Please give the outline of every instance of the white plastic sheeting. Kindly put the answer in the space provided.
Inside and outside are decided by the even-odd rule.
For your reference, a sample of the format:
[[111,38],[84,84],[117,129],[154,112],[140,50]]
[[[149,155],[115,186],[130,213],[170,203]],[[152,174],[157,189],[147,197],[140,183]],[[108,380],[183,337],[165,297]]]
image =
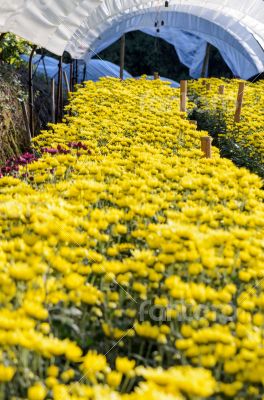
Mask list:
[[176,12],[184,12],[216,24],[231,32],[235,31],[237,35],[238,40],[244,40],[245,30],[248,36],[252,35],[264,48],[264,5],[262,0],[197,0],[169,0],[169,8],[164,8],[164,0],[155,0],[151,1],[143,0],[108,0],[102,2],[101,6],[96,9],[89,18],[87,18],[75,33],[67,47],[78,54],[77,49],[81,52],[85,50],[84,45],[87,49],[108,27],[115,25],[118,20],[123,19],[135,12],[147,14],[151,8],[155,9],[156,15],[163,11]]
[[[168,78],[164,77],[160,77],[159,79],[165,82],[169,82],[171,87],[174,88],[179,88],[180,86],[181,85],[177,82]],[[149,80],[153,80],[155,78],[152,76],[147,76],[148,81]],[[138,77],[135,79],[139,79],[142,77]]]
[[[203,67],[207,44],[205,40],[191,33],[179,30],[175,30],[171,29],[172,33],[167,32],[167,39],[164,38],[163,31],[161,37],[168,41],[174,46],[177,53],[181,62],[189,68],[190,77],[197,78],[201,77]],[[145,32],[154,35],[149,30]],[[235,71],[232,72],[235,73]]]
[[[78,64],[78,82],[82,82],[83,80],[87,80],[98,81],[102,77],[112,77],[119,78],[120,74],[120,67],[108,61],[95,59],[86,63],[86,69],[85,67],[85,63],[80,61]],[[39,74],[46,75],[51,79],[57,79],[58,73],[58,67],[59,61],[51,57],[46,56],[36,55],[33,59],[33,63],[35,72]],[[70,64],[63,64],[63,70],[67,72],[68,80],[70,76]],[[127,79],[133,77],[126,71],[124,71],[124,79]],[[29,62],[29,57],[23,54],[22,59],[25,61]]]
[[[119,78],[120,74],[120,67],[108,61],[95,59],[86,63],[82,62],[79,62],[78,69],[78,82],[80,83],[84,80],[91,80],[95,82],[99,80],[102,77],[112,77]],[[33,61],[34,69],[35,73],[40,74],[46,76],[50,79],[58,79],[58,69],[59,61],[54,58],[46,56],[37,55],[33,57]],[[163,81],[169,82],[173,88],[177,88],[180,86],[178,82],[164,77],[159,77]],[[63,71],[66,71],[68,78],[70,78],[70,65],[63,63]],[[124,79],[132,78],[131,74],[124,70]],[[28,62],[30,57],[26,55],[22,55],[21,57],[24,61]],[[153,79],[153,76],[149,76],[148,79]],[[135,78],[139,79],[140,77]]]
[[[175,46],[177,52],[182,62],[190,68],[190,74],[194,77],[199,77],[201,73],[206,47],[206,41],[217,47],[234,75],[246,79],[260,72],[264,71],[264,51],[254,37],[246,31],[243,32],[243,40],[238,40],[238,36],[234,32],[238,31],[241,23],[232,26],[232,32],[212,22],[209,22],[203,18],[185,13],[166,11],[158,12],[154,9],[149,9],[148,13],[135,11],[128,16],[119,18],[115,23],[102,33],[98,39],[93,42],[90,52],[86,53],[86,57],[91,57],[96,53],[106,48],[120,37],[123,33],[138,29],[153,35],[158,35]],[[157,34],[154,25],[156,20],[163,21],[165,25],[160,27],[160,32]]]
[[[147,15],[155,15],[152,23],[140,25],[140,29],[152,29],[155,21],[163,13],[163,18],[167,27],[193,34],[205,41],[214,41],[232,70],[242,77],[248,77],[264,70],[264,1],[257,0],[169,0],[169,8],[164,7],[164,0],[38,0],[0,0],[0,32],[11,31],[57,54],[62,54],[64,50],[68,50],[74,58],[80,58],[89,57],[101,47],[100,38],[105,38],[105,33],[114,30],[116,38],[124,32],[138,28],[137,20],[141,18],[143,23]],[[190,18],[186,20],[184,26],[175,22],[180,22],[177,16],[187,14]],[[179,54],[184,54],[186,49],[180,49]],[[165,37],[165,31],[160,33]],[[199,61],[194,58],[194,64]]]
[[[264,70],[264,65],[257,68],[253,60],[249,58],[247,53],[242,48],[240,51],[233,46],[233,40],[230,41],[228,35],[223,30],[222,35],[225,39],[224,41],[217,38],[217,36],[205,32],[205,30],[198,36],[195,34],[181,30],[170,28],[165,28],[160,32],[159,36],[174,46],[181,62],[189,68],[190,74],[193,78],[199,78],[202,73],[203,65],[206,51],[207,43],[211,44],[219,49],[220,53],[233,74],[244,79],[248,79],[253,76]],[[157,36],[156,30],[150,29],[143,29],[144,32],[153,36]],[[211,32],[215,30],[215,27],[211,27]],[[219,30],[222,28],[216,28]]]

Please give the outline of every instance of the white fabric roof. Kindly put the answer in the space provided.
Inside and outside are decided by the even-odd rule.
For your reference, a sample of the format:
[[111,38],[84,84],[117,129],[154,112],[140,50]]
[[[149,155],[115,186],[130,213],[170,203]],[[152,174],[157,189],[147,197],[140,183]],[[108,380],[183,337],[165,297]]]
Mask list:
[[[174,22],[173,28],[192,33],[204,40],[213,39],[220,49],[230,65],[240,63],[247,59],[247,64],[244,68],[250,66],[253,73],[264,71],[264,0],[169,0],[169,8],[164,7],[165,0],[24,0],[0,0],[0,32],[11,31],[57,54],[62,54],[65,49],[75,58],[89,57],[101,47],[100,38],[112,29],[121,36],[123,32],[138,29],[138,18],[144,24],[147,20],[146,15],[152,15],[152,25],[150,25],[151,18],[147,25],[141,25],[140,29],[150,29],[154,24],[156,18],[163,14],[166,21],[165,25],[171,27],[170,22]],[[184,26],[178,27],[180,20],[176,15],[187,15]],[[227,54],[224,53],[226,39],[227,41]]]
[[[246,79],[264,70],[264,51],[252,35],[248,35],[248,32],[244,32],[243,40],[238,41],[236,33],[232,33],[213,23],[209,22],[202,18],[191,15],[187,13],[175,12],[159,12],[159,19],[165,21],[165,26],[160,28],[159,36],[174,45],[181,61],[190,68],[190,75],[196,78],[201,75],[203,61],[206,48],[206,41],[217,47],[235,76],[239,76]],[[153,9],[149,9],[148,13],[140,12],[131,13],[126,19],[121,19],[102,33],[98,39],[94,41],[90,52],[86,53],[86,57],[91,57],[96,53],[101,51],[113,43],[125,32],[136,29],[140,29],[149,34],[156,36],[157,35],[154,23],[158,13]]]

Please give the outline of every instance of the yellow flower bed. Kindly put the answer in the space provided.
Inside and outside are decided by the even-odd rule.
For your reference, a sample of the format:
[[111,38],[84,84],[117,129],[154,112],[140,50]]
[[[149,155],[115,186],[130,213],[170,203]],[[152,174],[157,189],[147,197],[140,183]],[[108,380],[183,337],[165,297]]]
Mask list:
[[[220,147],[229,146],[229,155],[242,164],[264,177],[264,80],[252,83],[246,82],[240,123],[234,123],[234,118],[237,102],[238,87],[240,80],[235,79],[231,80],[225,79],[209,78],[211,79],[201,79],[197,81],[193,81],[189,83],[189,94],[195,98],[195,102],[198,107],[197,112],[202,123],[206,122],[206,127],[219,138]],[[224,94],[219,94],[219,85],[225,85]],[[209,91],[206,84],[211,84]]]
[[213,147],[213,159],[205,159],[200,149],[200,137],[207,133],[197,131],[179,111],[179,92],[159,81],[103,79],[96,84],[89,82],[72,95],[68,115],[62,124],[55,125],[34,140],[35,151],[43,154],[37,161],[20,168],[18,178],[7,176],[0,179],[0,377],[2,398],[97,400],[183,399],[212,398],[257,398],[263,391],[264,362],[263,337],[264,219],[263,193],[260,178],[220,157],[217,149]]

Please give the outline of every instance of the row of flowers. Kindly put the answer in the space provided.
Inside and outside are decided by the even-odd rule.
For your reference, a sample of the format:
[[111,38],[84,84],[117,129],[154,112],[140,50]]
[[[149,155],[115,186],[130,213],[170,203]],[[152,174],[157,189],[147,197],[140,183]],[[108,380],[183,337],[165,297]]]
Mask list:
[[200,138],[208,133],[198,130],[186,120],[186,115],[179,112],[179,92],[159,81],[103,79],[97,83],[89,82],[72,95],[66,119],[34,139],[34,160],[28,157],[29,162],[12,162],[19,167],[0,178],[0,352],[0,398],[87,400],[181,399],[216,398],[258,399],[263,391],[264,359],[263,347],[264,307],[263,285],[264,271],[264,213],[262,183],[260,178],[220,157],[217,149],[213,147],[213,159],[205,159],[200,149]]
[[[197,81],[192,81],[189,86],[189,91],[190,97],[196,105],[194,109],[195,118],[199,120],[199,125],[204,129],[208,130],[216,139],[223,155],[229,157],[239,165],[245,166],[262,177],[264,177],[264,84],[263,80],[253,83],[245,82],[245,87],[241,117],[241,122],[235,122],[234,117],[237,105],[237,98],[240,80],[235,79],[231,80],[225,79],[209,78],[211,79],[201,79]],[[219,86],[224,86],[224,92],[219,93]]]

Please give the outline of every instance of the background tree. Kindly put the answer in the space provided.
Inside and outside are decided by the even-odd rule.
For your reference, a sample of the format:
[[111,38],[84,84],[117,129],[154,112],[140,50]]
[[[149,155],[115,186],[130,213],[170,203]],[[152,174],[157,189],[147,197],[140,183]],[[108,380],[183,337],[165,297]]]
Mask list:
[[[143,74],[152,75],[154,71],[158,71],[162,76],[179,81],[182,79],[186,79],[190,78],[189,73],[189,69],[180,62],[174,47],[159,37],[155,38],[140,31],[126,33],[126,53],[125,66],[126,70],[134,76],[139,76]],[[225,77],[232,77],[232,73],[224,61],[217,49],[211,46],[209,73],[210,76]],[[99,54],[100,58],[119,64],[119,58],[120,42],[118,41]]]
[[21,54],[27,54],[30,52],[31,48],[30,43],[24,40],[13,34],[9,33],[4,33],[0,35],[0,61],[5,62],[12,65],[19,66],[20,66],[22,62],[21,58]]

